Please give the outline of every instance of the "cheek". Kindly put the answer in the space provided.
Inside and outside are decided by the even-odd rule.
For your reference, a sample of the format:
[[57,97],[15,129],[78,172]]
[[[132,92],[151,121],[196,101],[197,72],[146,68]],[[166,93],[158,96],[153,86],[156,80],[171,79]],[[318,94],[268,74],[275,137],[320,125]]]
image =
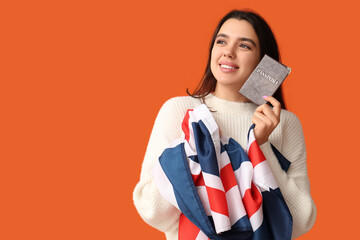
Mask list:
[[257,52],[254,56],[253,58],[253,62],[254,68],[257,66],[261,59],[260,58],[260,54],[257,50]]
[[249,71],[251,71],[252,72],[258,64],[260,60],[259,57],[255,56],[254,56],[250,58],[248,58],[247,64]]
[[218,61],[217,60],[217,54],[216,50],[212,50],[211,55],[210,62],[210,66],[212,73],[214,68],[216,66]]

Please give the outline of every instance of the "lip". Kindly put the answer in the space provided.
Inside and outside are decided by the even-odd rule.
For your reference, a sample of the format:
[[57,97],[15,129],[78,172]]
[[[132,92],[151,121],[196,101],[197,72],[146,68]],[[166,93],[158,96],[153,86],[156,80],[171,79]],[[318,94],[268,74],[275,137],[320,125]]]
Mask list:
[[[219,62],[219,66],[220,70],[227,73],[232,72],[234,72],[238,70],[239,68],[239,66],[231,62],[227,61],[223,61],[225,60]],[[228,68],[222,67],[222,65],[226,65],[231,67],[233,68]]]

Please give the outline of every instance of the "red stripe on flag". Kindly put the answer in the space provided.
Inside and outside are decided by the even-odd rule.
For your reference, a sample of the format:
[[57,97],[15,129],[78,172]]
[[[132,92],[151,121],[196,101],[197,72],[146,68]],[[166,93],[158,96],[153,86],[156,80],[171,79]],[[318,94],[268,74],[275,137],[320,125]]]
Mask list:
[[220,176],[224,187],[225,193],[233,187],[237,185],[237,184],[233,169],[232,170],[232,166],[230,163],[228,164],[220,170]]
[[251,189],[246,190],[243,198],[243,202],[248,216],[250,218],[260,207],[262,203],[262,197],[261,193],[253,183],[252,182]]
[[225,193],[221,190],[206,186],[206,188],[209,200],[210,208],[213,211],[224,215],[229,216],[227,205],[227,201],[226,198]]
[[184,214],[182,214],[180,215],[179,224],[179,230],[178,234],[179,240],[185,240],[196,239],[196,238],[200,231],[198,227],[191,222]]
[[202,173],[198,174],[200,175],[194,175],[192,174],[193,181],[196,187],[197,186],[205,186],[205,185]]
[[185,135],[185,139],[189,142],[190,135],[189,128],[189,120],[190,116],[189,115],[189,111],[193,111],[193,109],[190,109],[187,111],[182,123],[182,129]]
[[248,153],[248,156],[250,160],[252,163],[253,167],[254,167],[258,164],[266,160],[264,155],[261,150],[256,141],[254,141],[250,146]]

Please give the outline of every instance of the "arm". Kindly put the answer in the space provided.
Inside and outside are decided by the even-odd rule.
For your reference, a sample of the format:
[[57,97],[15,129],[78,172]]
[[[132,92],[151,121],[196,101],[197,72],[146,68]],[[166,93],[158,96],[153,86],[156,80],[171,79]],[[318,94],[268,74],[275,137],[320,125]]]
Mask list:
[[282,141],[281,152],[291,163],[288,172],[283,171],[277,159],[272,150],[269,141],[260,146],[260,147],[269,163],[282,193],[293,217],[293,229],[292,238],[296,238],[310,230],[314,223],[316,218],[316,208],[310,193],[310,185],[307,173],[306,158],[306,148],[301,124],[298,118],[293,114],[287,111],[286,114],[282,114],[281,122]]
[[154,124],[145,155],[141,171],[140,180],[136,186],[133,193],[133,198],[136,209],[145,222],[157,229],[163,232],[173,231],[177,228],[180,212],[160,195],[155,182],[151,174],[151,170],[155,162],[157,162],[159,157],[166,147],[174,140],[181,137],[181,120],[185,113],[181,112],[174,99],[171,99],[165,103],[160,110]]
[[[268,105],[264,104],[258,107],[255,112],[252,120],[256,125],[254,130],[256,138],[259,144],[261,149],[269,163],[282,193],[293,217],[293,229],[292,238],[296,238],[310,230],[314,223],[316,218],[316,208],[310,193],[310,185],[307,173],[306,158],[306,148],[301,124],[298,118],[293,114],[289,112],[281,112],[281,105],[274,97],[264,97],[265,100],[270,102],[274,106],[272,110]],[[268,139],[272,137],[271,135],[280,122],[280,113],[282,113],[281,123],[282,145],[280,151],[291,163],[289,170],[286,172],[282,169],[277,159],[272,150]]]

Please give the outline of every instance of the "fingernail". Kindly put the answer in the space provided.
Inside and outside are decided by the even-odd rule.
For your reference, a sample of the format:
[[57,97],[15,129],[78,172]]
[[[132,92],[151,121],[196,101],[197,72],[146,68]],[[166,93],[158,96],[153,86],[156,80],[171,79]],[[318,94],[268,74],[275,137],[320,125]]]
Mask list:
[[269,96],[263,96],[264,100],[265,99]]

